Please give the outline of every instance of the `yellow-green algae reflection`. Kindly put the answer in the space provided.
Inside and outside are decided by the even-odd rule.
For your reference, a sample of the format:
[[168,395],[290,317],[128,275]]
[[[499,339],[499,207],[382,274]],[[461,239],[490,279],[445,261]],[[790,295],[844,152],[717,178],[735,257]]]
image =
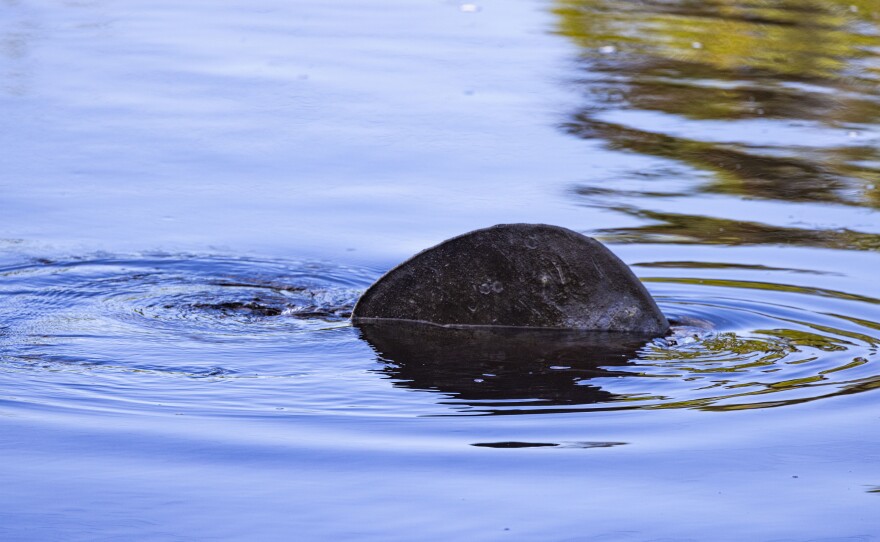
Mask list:
[[[680,306],[698,307],[704,305],[709,313],[747,314],[750,322],[773,326],[746,331],[721,331],[701,336],[695,333],[690,344],[683,341],[681,330],[666,343],[660,340],[646,348],[634,362],[638,369],[635,374],[663,379],[680,378],[669,394],[633,394],[625,400],[646,402],[644,408],[696,408],[706,410],[737,410],[783,406],[880,388],[880,378],[869,359],[876,356],[880,340],[876,335],[878,323],[844,316],[831,312],[817,313],[799,305],[798,298],[823,297],[847,303],[880,305],[880,300],[831,290],[750,281],[691,278],[653,278],[646,281],[658,284],[697,286],[706,290],[689,290],[694,294],[691,299],[678,299]],[[763,297],[741,290],[764,291],[768,294]],[[705,296],[705,302],[695,295]]]
[[563,128],[580,137],[601,142],[608,148],[658,158],[671,164],[665,175],[678,175],[691,183],[682,190],[663,190],[653,186],[657,176],[644,170],[625,173],[613,189],[587,184],[575,188],[585,204],[611,208],[651,224],[605,231],[607,240],[622,242],[673,242],[723,244],[781,244],[877,251],[880,239],[874,232],[857,231],[858,224],[822,228],[701,215],[663,208],[662,201],[700,194],[775,202],[777,218],[800,204],[831,204],[845,208],[880,208],[880,139],[875,128],[880,116],[880,3],[871,0],[655,1],[557,0],[558,32],[579,45],[583,78],[576,80],[586,97],[584,107],[573,112]]
[[[569,80],[583,98],[562,124],[563,130],[592,144],[638,158],[627,169],[605,170],[604,177],[582,179],[572,192],[578,203],[629,217],[631,224],[596,231],[605,242],[728,246],[769,245],[867,252],[880,250],[880,90],[880,3],[873,0],[711,0],[556,0],[556,31],[578,46],[577,75]],[[611,408],[736,410],[782,406],[879,388],[880,376],[874,368],[878,347],[877,299],[861,294],[767,278],[822,272],[743,263],[685,261],[642,262],[641,267],[675,270],[672,277],[647,278],[670,317],[682,316],[674,336],[648,345],[611,375],[589,381],[611,395]],[[689,325],[688,318],[702,318],[707,326]],[[748,280],[747,272],[760,272],[762,280]]]
[[478,348],[450,348],[421,338],[407,349],[374,343],[386,365],[380,372],[394,381],[395,387],[428,391],[442,395],[441,403],[463,414],[528,414],[640,409],[648,410],[685,408],[712,411],[743,410],[791,405],[880,388],[876,361],[880,343],[880,323],[845,315],[875,312],[880,300],[831,289],[756,281],[678,277],[646,279],[674,325],[671,335],[632,347],[580,349],[573,343],[549,343],[542,353],[516,351],[502,342],[481,341]]

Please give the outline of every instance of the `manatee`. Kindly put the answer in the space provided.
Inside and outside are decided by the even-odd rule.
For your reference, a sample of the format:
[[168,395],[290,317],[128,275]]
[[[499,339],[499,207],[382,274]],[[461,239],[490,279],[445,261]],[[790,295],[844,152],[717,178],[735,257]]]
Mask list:
[[528,328],[547,328],[634,333],[657,336],[668,331],[669,323],[645,288],[625,263],[598,241],[565,228],[541,224],[502,224],[457,236],[419,253],[391,270],[370,286],[357,302],[352,315],[353,324],[410,321],[452,327],[475,326],[498,326]]

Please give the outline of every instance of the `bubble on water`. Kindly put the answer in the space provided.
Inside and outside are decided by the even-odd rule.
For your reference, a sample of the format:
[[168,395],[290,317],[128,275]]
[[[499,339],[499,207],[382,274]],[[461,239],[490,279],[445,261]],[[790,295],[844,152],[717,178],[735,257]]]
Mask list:
[[603,46],[598,49],[601,54],[612,54],[616,52],[617,51],[617,47],[613,45],[605,45],[607,46]]
[[467,13],[475,13],[481,11],[481,9],[478,5],[471,3],[460,4],[460,11]]
[[701,49],[703,48],[703,44],[700,42],[695,41],[691,43],[691,47],[694,49]]
[[861,136],[860,132],[856,131],[849,131],[847,135],[851,138],[857,138]]
[[503,284],[499,281],[494,281],[492,284],[492,291],[496,293],[502,293],[504,289]]
[[484,294],[489,294],[492,290],[492,286],[487,282],[480,285],[479,288],[480,293],[486,295]]
[[480,383],[484,382],[484,379],[477,378],[472,380],[476,383]]
[[850,5],[849,8],[850,12],[854,13],[858,13],[859,10],[858,6],[854,5]]

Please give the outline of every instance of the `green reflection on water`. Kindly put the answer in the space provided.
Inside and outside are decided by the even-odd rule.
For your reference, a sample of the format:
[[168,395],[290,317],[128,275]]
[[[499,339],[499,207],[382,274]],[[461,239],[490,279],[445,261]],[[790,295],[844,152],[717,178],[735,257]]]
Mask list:
[[610,208],[631,216],[648,219],[655,222],[644,226],[601,230],[599,237],[608,242],[668,243],[711,245],[744,245],[777,244],[851,250],[880,250],[880,235],[843,229],[814,229],[776,226],[756,222],[735,220],[698,215],[652,211],[631,206],[612,206]]
[[[584,185],[576,191],[587,202],[661,223],[607,232],[609,240],[627,242],[746,244],[794,244],[858,250],[879,250],[880,236],[853,231],[792,228],[644,209],[667,197],[699,196],[706,193],[771,200],[781,203],[816,202],[880,209],[880,147],[870,134],[880,119],[880,3],[873,0],[717,0],[713,1],[557,0],[558,32],[580,45],[586,105],[572,114],[564,129],[582,138],[602,141],[608,148],[670,160],[697,172],[691,190],[665,190],[643,172],[633,172],[631,180],[641,176],[642,189]],[[618,198],[639,198],[638,207],[609,203]],[[758,133],[780,129],[778,141]],[[620,119],[608,112],[643,112]],[[791,137],[791,133],[803,133],[803,140]]]
[[[880,299],[870,297],[857,294],[822,288],[754,281],[694,278],[680,278],[672,277],[650,278],[640,279],[644,282],[652,282],[676,284],[686,284],[750,289],[757,290],[766,290],[778,292],[787,292],[869,303],[874,304],[880,304]],[[848,320],[858,323],[866,321],[848,317],[844,317]],[[880,324],[872,323],[874,327]]]

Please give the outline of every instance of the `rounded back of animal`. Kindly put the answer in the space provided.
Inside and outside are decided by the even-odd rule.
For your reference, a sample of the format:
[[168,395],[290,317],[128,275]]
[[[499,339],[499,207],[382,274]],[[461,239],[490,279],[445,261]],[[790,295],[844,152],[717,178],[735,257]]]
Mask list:
[[598,241],[568,229],[542,224],[506,224],[478,230],[455,237],[416,255],[389,271],[363,294],[352,313],[354,323],[405,320],[445,326],[500,326],[628,332],[658,335],[667,331],[669,324],[651,296],[625,263]]

